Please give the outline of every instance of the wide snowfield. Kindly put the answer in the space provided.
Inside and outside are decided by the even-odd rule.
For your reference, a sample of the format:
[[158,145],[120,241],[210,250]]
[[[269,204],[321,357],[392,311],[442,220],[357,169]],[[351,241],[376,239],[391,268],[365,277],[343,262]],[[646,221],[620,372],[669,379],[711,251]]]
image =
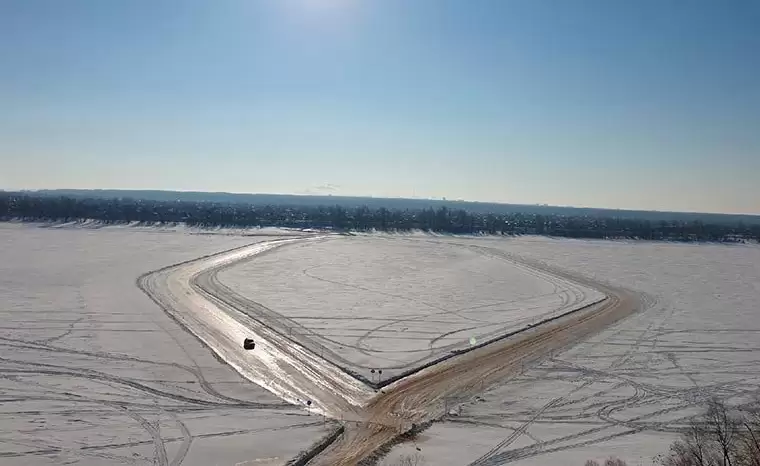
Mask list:
[[523,238],[519,239],[444,239],[438,240],[472,245],[540,261],[594,278],[647,293],[650,308],[533,367],[527,368],[523,375],[490,390],[480,398],[461,406],[461,413],[424,431],[417,443],[396,447],[385,461],[391,465],[402,456],[420,454],[429,465],[583,465],[587,459],[601,460],[611,455],[627,460],[629,465],[651,465],[654,456],[665,453],[677,435],[674,430],[700,410],[707,397],[718,396],[731,403],[742,403],[760,391],[760,246],[687,245],[638,242],[610,242]]
[[383,369],[382,378],[387,378],[448,353],[525,327],[533,323],[583,306],[602,298],[601,293],[480,250],[436,240],[363,236],[359,237],[335,237],[320,241],[287,246],[219,272],[217,279],[235,293],[258,302],[270,325],[293,336],[327,358],[372,380],[371,369]]
[[286,404],[240,376],[218,360],[192,336],[182,330],[135,286],[135,279],[144,272],[257,241],[265,238],[190,234],[129,228],[81,229],[54,229],[0,223],[0,422],[0,462],[4,465],[113,464],[216,465],[282,464],[327,433],[321,418]]

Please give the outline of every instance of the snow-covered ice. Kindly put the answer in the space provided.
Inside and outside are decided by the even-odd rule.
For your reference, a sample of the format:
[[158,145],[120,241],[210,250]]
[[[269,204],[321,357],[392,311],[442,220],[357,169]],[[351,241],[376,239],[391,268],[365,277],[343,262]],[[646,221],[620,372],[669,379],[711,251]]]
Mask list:
[[189,465],[236,464],[281,465],[331,430],[330,423],[286,403],[246,380],[216,358],[191,335],[181,329],[135,286],[135,279],[143,272],[258,241],[250,237],[204,235],[125,228],[82,229],[76,228],[49,229],[28,225],[0,223],[0,320],[0,462],[4,465],[55,465],[154,464]]
[[[678,430],[691,417],[700,412],[707,398],[715,395],[731,403],[742,403],[760,391],[760,247],[751,245],[702,245],[630,242],[563,240],[531,237],[514,239],[439,239],[497,250],[580,273],[594,279],[646,293],[650,308],[531,368],[515,379],[504,383],[461,407],[461,414],[430,428],[416,444],[422,452],[407,444],[394,449],[386,459],[388,465],[403,455],[420,453],[428,465],[583,465],[587,459],[622,458],[630,465],[651,465],[656,455],[666,453]],[[462,441],[446,443],[446,438]]]
[[[384,461],[390,465],[405,455],[421,455],[424,465],[578,464],[615,455],[634,465],[649,465],[656,454],[666,452],[677,431],[711,395],[739,403],[758,393],[760,378],[760,247],[562,240],[529,237],[513,239],[367,235],[295,242],[218,272],[219,281],[260,308],[268,323],[359,372],[383,367],[385,378],[446,352],[508,332],[601,298],[598,292],[521,265],[512,259],[524,258],[645,293],[648,309],[565,351],[527,368],[524,373],[461,405],[451,416],[422,433],[415,443],[398,445]],[[0,462],[11,465],[42,464],[282,464],[331,430],[330,423],[286,403],[241,377],[167,317],[134,284],[143,272],[274,237],[266,232],[260,238],[143,227],[65,226],[53,229],[0,222],[0,318]]]
[[[453,351],[524,328],[532,323],[573,310],[603,298],[601,293],[468,246],[442,242],[435,238],[361,236],[357,237],[332,237],[321,241],[291,245],[221,271],[218,279],[233,291],[262,305],[271,326],[289,334],[326,357],[370,379],[388,378]],[[383,369],[383,376],[371,375],[371,369]]]

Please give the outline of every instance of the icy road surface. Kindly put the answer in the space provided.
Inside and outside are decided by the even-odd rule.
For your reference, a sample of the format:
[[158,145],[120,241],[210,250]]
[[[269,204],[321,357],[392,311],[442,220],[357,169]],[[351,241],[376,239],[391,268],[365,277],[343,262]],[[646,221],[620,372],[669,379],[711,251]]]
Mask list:
[[309,415],[302,407],[289,405],[244,378],[217,359],[197,339],[180,328],[135,286],[135,278],[144,272],[257,241],[257,237],[210,236],[113,227],[96,230],[50,229],[27,225],[0,223],[0,463],[4,466],[37,466],[70,464],[79,466],[136,465],[207,466],[211,465],[280,466],[332,430],[319,416]]
[[[278,334],[260,322],[239,311],[221,295],[212,295],[199,285],[199,278],[205,277],[207,273],[294,243],[312,243],[316,238],[300,239],[280,239],[258,243],[147,274],[139,280],[140,287],[185,328],[195,335],[243,376],[291,403],[300,404],[311,403],[311,410],[335,418],[351,418],[350,413],[369,399],[372,393],[366,386],[322,358]],[[254,350],[247,351],[241,346],[245,338],[252,338],[256,345]]]

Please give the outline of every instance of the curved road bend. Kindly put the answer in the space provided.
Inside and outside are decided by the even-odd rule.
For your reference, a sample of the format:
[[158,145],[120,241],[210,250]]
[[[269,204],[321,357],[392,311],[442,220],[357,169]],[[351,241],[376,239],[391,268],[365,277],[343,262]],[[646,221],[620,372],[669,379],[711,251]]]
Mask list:
[[356,464],[409,428],[412,423],[422,423],[442,416],[447,397],[465,397],[474,395],[490,384],[521,372],[523,365],[590,336],[642,308],[645,304],[638,295],[630,291],[601,284],[536,264],[523,264],[599,290],[608,298],[585,309],[562,317],[509,338],[455,357],[388,386],[368,403],[363,413],[363,422],[347,423],[344,436],[309,465],[319,466],[347,466]]
[[[153,272],[140,277],[138,284],[160,307],[243,376],[289,402],[302,405],[308,400],[312,402],[312,410],[334,418],[355,419],[360,409],[373,395],[373,391],[332,364],[299,346],[292,344],[264,325],[200,288],[194,281],[201,273],[223,267],[289,244],[320,239],[318,237],[261,242]],[[242,348],[243,339],[251,337],[257,345],[253,351],[247,351]]]

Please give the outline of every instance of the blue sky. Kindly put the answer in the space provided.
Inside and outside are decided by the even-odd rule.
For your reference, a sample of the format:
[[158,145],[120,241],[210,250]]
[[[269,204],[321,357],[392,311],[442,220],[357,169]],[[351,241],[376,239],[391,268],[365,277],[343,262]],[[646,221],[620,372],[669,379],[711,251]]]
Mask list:
[[670,210],[760,213],[760,5],[757,1],[645,0],[250,0],[204,1],[0,0],[0,188],[117,188],[434,197],[504,202]]

